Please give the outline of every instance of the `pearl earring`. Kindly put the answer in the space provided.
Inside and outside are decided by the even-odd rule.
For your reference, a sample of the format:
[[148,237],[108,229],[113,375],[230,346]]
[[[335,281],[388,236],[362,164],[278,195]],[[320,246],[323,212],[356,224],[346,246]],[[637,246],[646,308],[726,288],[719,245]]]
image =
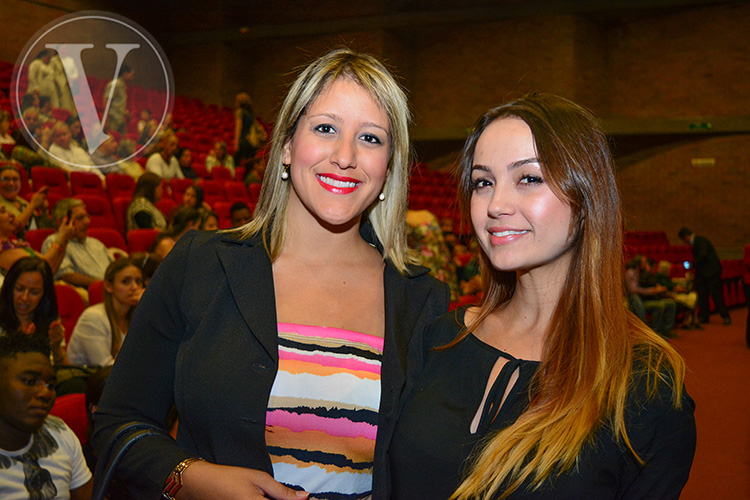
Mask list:
[[289,175],[289,170],[290,164],[282,164],[284,168],[284,169],[281,175],[281,179],[285,181],[289,179],[290,173]]
[[381,192],[378,197],[378,198],[380,201],[384,201],[385,200],[385,196],[383,192]]

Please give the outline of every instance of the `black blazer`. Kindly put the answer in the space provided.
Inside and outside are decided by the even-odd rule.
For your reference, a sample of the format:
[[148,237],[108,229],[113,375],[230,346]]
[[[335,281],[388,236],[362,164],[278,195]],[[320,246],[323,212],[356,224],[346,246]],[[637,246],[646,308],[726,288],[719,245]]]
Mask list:
[[[166,419],[172,405],[176,405],[180,420],[176,442],[166,435],[150,437],[138,441],[125,455],[116,475],[127,483],[137,498],[159,498],[166,477],[178,463],[189,456],[199,456],[213,463],[258,469],[273,474],[265,443],[265,419],[269,395],[278,367],[277,325],[271,261],[259,237],[239,241],[234,235],[192,232],[183,236],[152,279],[134,315],[126,338],[95,415],[96,430],[92,441],[100,454],[117,427],[131,421],[142,421],[166,427]],[[387,261],[383,276],[385,291],[385,340],[381,373],[382,385],[374,468],[374,497],[389,497],[388,446],[400,408],[400,400],[421,367],[422,331],[433,319],[447,310],[449,297],[448,287],[429,276],[425,267],[412,268],[410,276],[403,276]],[[362,236],[369,240],[372,234],[363,224]]]

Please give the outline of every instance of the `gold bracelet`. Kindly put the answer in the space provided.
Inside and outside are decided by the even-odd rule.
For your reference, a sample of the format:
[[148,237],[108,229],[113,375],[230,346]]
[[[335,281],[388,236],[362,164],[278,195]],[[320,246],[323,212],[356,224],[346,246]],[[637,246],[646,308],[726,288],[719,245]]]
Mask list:
[[166,481],[162,493],[163,497],[169,500],[176,500],[174,496],[180,489],[182,486],[182,475],[188,466],[198,461],[204,461],[204,459],[196,457],[190,457],[179,463],[172,471]]

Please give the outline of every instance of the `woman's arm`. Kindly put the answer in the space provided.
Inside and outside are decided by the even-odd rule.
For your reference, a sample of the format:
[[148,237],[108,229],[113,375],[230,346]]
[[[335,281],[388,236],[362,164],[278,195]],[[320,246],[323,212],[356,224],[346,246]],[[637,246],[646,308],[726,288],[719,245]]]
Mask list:
[[115,363],[111,353],[112,334],[106,312],[102,313],[102,307],[93,306],[88,308],[83,312],[75,326],[70,341],[69,354],[74,363],[95,366],[108,366]]
[[[94,418],[96,430],[92,439],[99,456],[103,453],[110,438],[121,425],[131,422],[143,422],[157,425],[164,430],[164,434],[145,437],[137,442],[125,453],[116,474],[130,489],[136,498],[159,498],[167,479],[175,467],[184,460],[197,455],[194,451],[183,448],[168,435],[167,417],[175,401],[175,376],[178,354],[183,335],[191,333],[191,327],[187,322],[185,309],[197,307],[196,302],[205,298],[189,299],[182,294],[188,280],[195,278],[189,271],[195,264],[189,258],[194,241],[201,233],[193,232],[182,238],[156,272],[136,310],[123,346],[119,353]],[[204,498],[225,500],[264,498],[293,499],[304,498],[273,480],[267,473],[244,468],[219,465],[206,462],[197,462],[190,465],[183,476],[183,486],[177,494],[177,499]],[[209,438],[198,429],[192,437],[197,440]],[[222,378],[221,382],[233,383]]]
[[57,273],[64,258],[67,244],[71,238],[75,229],[71,220],[66,217],[66,218],[58,230],[58,236],[47,251],[41,257],[48,262],[52,269],[53,273]]
[[241,140],[240,136],[242,128],[242,109],[238,107],[235,110],[235,118],[234,137],[233,146],[235,153],[239,148],[239,144]]
[[46,199],[49,188],[48,186],[44,186],[34,193],[29,203],[25,207],[23,211],[15,218],[15,232],[17,233],[25,229],[28,225],[31,218],[36,210],[42,207]]

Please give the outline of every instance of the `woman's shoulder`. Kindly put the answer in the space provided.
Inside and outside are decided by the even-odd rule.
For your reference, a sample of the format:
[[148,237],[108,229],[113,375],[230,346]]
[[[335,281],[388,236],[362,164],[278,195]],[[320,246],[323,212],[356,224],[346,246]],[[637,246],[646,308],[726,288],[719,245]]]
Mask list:
[[465,329],[465,319],[466,307],[461,307],[448,312],[436,318],[428,328],[425,337],[425,348],[430,349],[448,344],[457,338],[460,333]]
[[107,315],[105,305],[103,302],[88,306],[81,314],[79,318],[79,322],[82,320],[95,321],[103,318],[106,319]]

